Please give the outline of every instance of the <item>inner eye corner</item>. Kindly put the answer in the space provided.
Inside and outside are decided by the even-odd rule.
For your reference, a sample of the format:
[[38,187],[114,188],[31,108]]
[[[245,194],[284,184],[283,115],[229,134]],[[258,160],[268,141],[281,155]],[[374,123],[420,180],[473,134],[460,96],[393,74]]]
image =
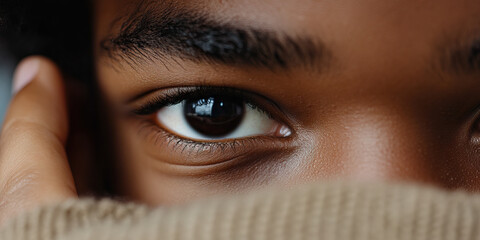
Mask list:
[[476,146],[480,147],[480,112],[478,112],[470,132],[471,143]]
[[480,144],[480,119],[476,119],[478,120],[475,122],[471,133],[473,140],[479,144]]

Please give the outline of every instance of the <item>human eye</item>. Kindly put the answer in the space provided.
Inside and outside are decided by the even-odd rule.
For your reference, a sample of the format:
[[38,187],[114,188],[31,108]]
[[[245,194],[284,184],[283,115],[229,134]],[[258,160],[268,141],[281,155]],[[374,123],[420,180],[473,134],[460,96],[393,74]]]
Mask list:
[[253,93],[237,89],[221,87],[181,87],[167,89],[139,108],[136,112],[141,115],[150,115],[156,125],[163,130],[173,135],[179,139],[191,142],[216,143],[222,143],[258,137],[287,138],[292,134],[291,128],[277,118],[278,108],[270,101],[265,98]]
[[286,137],[291,134],[289,129],[284,125],[271,118],[265,111],[260,110],[257,106],[247,102],[242,98],[223,95],[221,94],[207,94],[203,96],[189,98],[177,103],[161,108],[156,114],[156,121],[167,130],[181,137],[197,141],[208,141],[236,139],[261,135],[267,135],[281,137]]

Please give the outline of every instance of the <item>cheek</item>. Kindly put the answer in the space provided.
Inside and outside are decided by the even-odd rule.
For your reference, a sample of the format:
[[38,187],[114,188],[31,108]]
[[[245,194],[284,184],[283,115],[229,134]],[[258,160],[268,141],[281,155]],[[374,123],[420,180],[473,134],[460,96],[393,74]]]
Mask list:
[[146,127],[141,121],[117,117],[114,121],[114,126],[117,136],[115,149],[120,170],[120,176],[118,181],[122,186],[122,193],[128,197],[154,205],[161,204],[176,204],[217,194],[226,193],[236,193],[274,184],[287,185],[297,162],[290,159],[292,150],[284,147],[281,152],[276,148],[267,149],[257,146],[256,149],[252,147],[242,154],[226,151],[219,153],[207,150],[203,155],[185,152],[167,139],[151,127]]
[[[169,158],[172,158],[166,153],[162,156],[166,159],[160,160],[156,156],[152,156],[152,148],[150,143],[145,141],[144,135],[139,124],[118,117],[114,122],[115,129],[117,133],[117,137],[115,145],[117,159],[116,162],[120,170],[119,178],[116,182],[121,183],[121,193],[131,199],[153,205],[160,205],[181,203],[201,195],[208,190],[194,185],[189,177],[169,172],[168,164],[161,164]],[[155,151],[161,151],[161,147]]]
[[[118,182],[122,184],[125,196],[153,205],[163,204],[177,204],[217,194],[233,193],[275,185],[293,187],[298,184],[327,179],[343,179],[377,181],[403,181],[432,184],[448,188],[464,188],[472,190],[480,190],[480,157],[477,146],[469,145],[465,133],[458,137],[453,136],[446,131],[428,131],[412,123],[395,124],[393,120],[383,124],[379,121],[364,115],[358,123],[358,116],[351,118],[346,116],[333,122],[342,124],[323,124],[319,132],[312,131],[298,132],[298,147],[293,149],[283,148],[283,150],[270,152],[266,151],[250,154],[239,162],[225,161],[230,164],[214,164],[206,166],[190,166],[178,164],[195,161],[203,161],[168,144],[158,144],[162,139],[155,136],[154,130],[142,126],[141,122],[118,116],[113,118],[114,128],[117,133],[116,146],[118,161],[122,173]],[[221,159],[220,155],[209,152],[203,157],[210,160]]]

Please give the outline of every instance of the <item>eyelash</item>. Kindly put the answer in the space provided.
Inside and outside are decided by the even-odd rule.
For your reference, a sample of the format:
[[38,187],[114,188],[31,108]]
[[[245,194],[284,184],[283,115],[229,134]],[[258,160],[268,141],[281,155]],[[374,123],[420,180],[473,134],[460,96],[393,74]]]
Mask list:
[[[162,108],[180,103],[187,99],[203,98],[206,96],[226,96],[235,98],[243,101],[255,110],[258,110],[265,114],[270,118],[273,118],[270,112],[267,111],[258,104],[254,96],[256,94],[246,91],[233,88],[225,87],[198,86],[196,87],[184,87],[168,89],[161,95],[155,97],[142,106],[132,111],[134,114],[144,116],[153,114]],[[270,102],[270,104],[278,108],[274,103]],[[257,97],[265,98],[261,96],[257,96]]]
[[[221,154],[233,150],[234,154],[238,150],[247,149],[253,146],[257,146],[260,144],[264,144],[271,141],[273,137],[262,136],[251,138],[247,138],[239,140],[235,139],[224,142],[203,142],[186,139],[173,134],[155,125],[154,123],[149,121],[141,123],[143,124],[140,128],[139,133],[144,136],[153,141],[155,145],[166,144],[167,147],[171,147],[174,151],[179,151],[184,154],[187,149],[189,154],[194,153],[207,152],[211,154],[215,153],[219,153]],[[161,144],[160,139],[165,139]]]
[[[164,90],[161,94],[154,97],[141,106],[131,111],[138,116],[150,116],[154,114],[162,108],[173,105],[178,104],[187,99],[198,98],[203,98],[206,96],[227,96],[242,100],[252,108],[265,114],[270,118],[274,118],[269,110],[268,112],[265,107],[258,103],[259,99],[264,100],[269,105],[278,110],[280,109],[277,105],[260,95],[243,90],[233,88],[225,87],[198,86],[196,87],[185,87],[173,88]],[[183,154],[187,149],[191,152],[203,152],[207,151],[211,153],[219,151],[223,153],[230,150],[236,151],[242,148],[245,149],[251,146],[256,146],[269,142],[279,142],[277,138],[266,136],[259,136],[241,139],[236,139],[225,141],[195,141],[178,136],[160,127],[150,118],[144,118],[140,127],[139,133],[149,138],[155,145],[159,145],[160,139],[163,139],[162,143],[172,147],[173,150],[180,150]],[[275,139],[278,141],[273,141]]]

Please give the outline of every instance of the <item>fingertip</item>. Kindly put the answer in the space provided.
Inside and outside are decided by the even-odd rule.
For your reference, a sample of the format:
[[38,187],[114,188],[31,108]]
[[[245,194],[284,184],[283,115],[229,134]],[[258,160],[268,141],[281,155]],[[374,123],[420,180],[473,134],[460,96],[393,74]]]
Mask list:
[[[48,85],[52,85],[53,81],[56,79],[61,79],[61,73],[59,69],[56,64],[49,59],[42,56],[34,55],[25,58],[18,64],[14,74],[13,82],[12,87],[12,92],[14,96],[28,85],[35,79],[39,77],[41,81],[49,81]],[[43,77],[39,75],[47,76]]]
[[12,99],[3,124],[3,130],[17,121],[33,123],[37,123],[37,125],[45,127],[55,133],[62,140],[66,139],[68,132],[68,117],[64,82],[61,70],[55,63],[47,58],[40,56],[31,56],[22,60],[19,64],[14,74],[13,87],[14,96]]
[[32,81],[38,73],[41,60],[37,57],[28,57],[20,62],[17,67],[15,71],[14,76],[12,87],[12,92],[14,95],[18,93],[20,91]]

